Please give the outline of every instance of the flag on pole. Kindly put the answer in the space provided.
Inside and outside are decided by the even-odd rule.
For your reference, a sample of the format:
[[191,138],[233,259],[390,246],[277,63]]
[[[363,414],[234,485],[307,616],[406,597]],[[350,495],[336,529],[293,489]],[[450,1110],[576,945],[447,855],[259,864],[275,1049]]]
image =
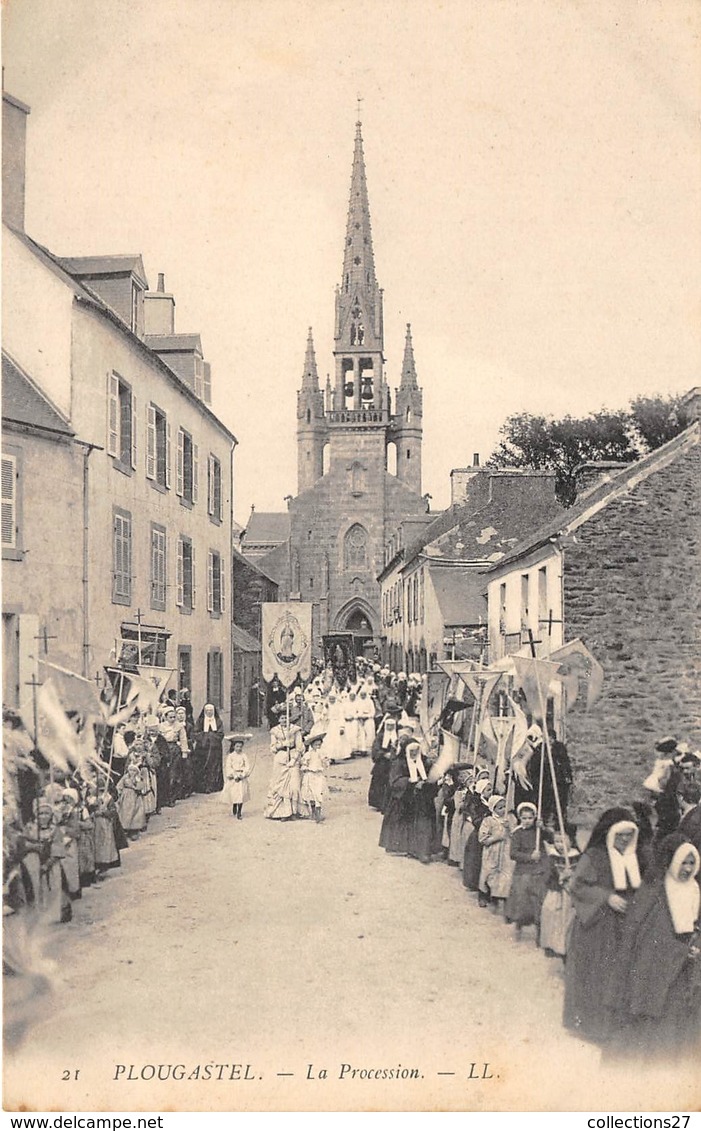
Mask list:
[[599,697],[603,688],[604,672],[603,668],[581,640],[577,638],[551,654],[549,658],[560,665],[558,677],[567,695],[568,704],[572,704],[576,699],[584,683],[586,689],[586,708],[590,709],[593,704]]
[[513,659],[516,669],[516,678],[525,696],[529,709],[534,717],[544,722],[549,690],[552,682],[558,674],[560,665],[550,661],[513,655]]
[[288,689],[298,677],[306,681],[311,674],[312,607],[310,603],[293,602],[281,603],[262,603],[262,674],[265,681],[270,682],[276,675],[283,686]]

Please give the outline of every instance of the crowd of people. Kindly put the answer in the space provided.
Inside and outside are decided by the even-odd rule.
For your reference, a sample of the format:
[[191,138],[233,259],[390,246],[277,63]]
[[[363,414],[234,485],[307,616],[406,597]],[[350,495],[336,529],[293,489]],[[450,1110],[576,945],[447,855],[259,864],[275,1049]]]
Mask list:
[[232,806],[235,816],[242,810],[243,788],[233,780],[242,776],[234,765],[235,750],[241,752],[244,736],[230,736],[232,752],[224,751],[225,735],[222,721],[213,704],[206,704],[195,721],[188,690],[170,691],[155,713],[134,709],[127,718],[95,735],[99,758],[81,762],[80,769],[65,769],[44,759],[35,748],[18,715],[4,711],[5,748],[17,752],[15,778],[5,784],[4,912],[8,914],[32,907],[45,912],[51,922],[70,922],[73,902],[81,898],[83,889],[101,882],[122,863],[122,852],[146,832],[153,819],[196,794],[220,793]]
[[[636,799],[603,811],[592,830],[574,827],[567,814],[574,773],[565,744],[533,722],[505,769],[487,745],[461,762],[455,717],[467,704],[449,700],[431,725],[426,725],[425,676],[395,673],[360,658],[351,673],[319,668],[305,685],[268,687],[272,771],[262,816],[275,821],[325,820],[330,765],[370,756],[368,805],[382,815],[378,845],[389,854],[453,868],[477,906],[502,918],[518,941],[526,929],[546,956],[562,964],[565,984],[563,1023],[575,1035],[599,1044],[610,1057],[682,1055],[698,1049],[701,1031],[700,895],[698,877],[701,858],[701,756],[671,736],[657,743],[655,765]],[[156,714],[135,712],[104,735],[100,764],[68,774],[41,761],[19,718],[5,711],[5,733],[27,757],[18,759],[15,810],[5,822],[5,913],[39,906],[55,921],[66,922],[84,887],[101,882],[155,817],[196,793],[219,794],[238,821],[250,796],[251,765],[244,748],[248,735],[225,735],[219,713],[208,703],[195,721],[187,690],[169,693]]]
[[506,773],[481,753],[463,762],[446,759],[447,728],[463,702],[446,704],[437,726],[425,731],[418,717],[423,677],[396,673],[361,660],[354,675],[339,679],[330,669],[316,674],[306,687],[279,694],[272,706],[271,746],[274,767],[264,816],[287,820],[311,815],[309,783],[313,780],[315,813],[322,811],[326,790],[325,772],[331,764],[370,753],[372,760],[367,803],[382,815],[378,845],[389,854],[452,867],[476,905],[502,918],[518,941],[528,934],[547,957],[560,963],[565,983],[563,1024],[578,1037],[598,1043],[609,1057],[678,1056],[698,1052],[701,1035],[701,972],[698,880],[701,846],[701,756],[670,736],[657,743],[655,769],[641,786],[640,798],[604,811],[591,829],[575,827],[567,815],[574,774],[566,746],[533,722]]

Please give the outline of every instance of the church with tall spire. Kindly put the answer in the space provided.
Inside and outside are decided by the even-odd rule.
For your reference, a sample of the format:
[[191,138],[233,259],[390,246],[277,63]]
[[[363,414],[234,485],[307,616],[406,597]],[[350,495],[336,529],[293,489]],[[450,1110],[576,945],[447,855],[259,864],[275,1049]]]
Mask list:
[[330,373],[323,388],[320,384],[312,328],[308,332],[301,385],[297,395],[297,495],[288,499],[289,541],[274,552],[274,561],[282,583],[280,597],[312,603],[314,644],[318,650],[323,634],[339,631],[353,631],[360,649],[382,653],[382,630],[378,576],[384,565],[384,546],[405,518],[427,513],[428,503],[422,495],[422,392],[417,379],[411,329],[407,324],[400,381],[393,398],[385,371],[383,295],[376,273],[361,126],[357,121],[341,279],[336,289],[333,352],[333,379]]

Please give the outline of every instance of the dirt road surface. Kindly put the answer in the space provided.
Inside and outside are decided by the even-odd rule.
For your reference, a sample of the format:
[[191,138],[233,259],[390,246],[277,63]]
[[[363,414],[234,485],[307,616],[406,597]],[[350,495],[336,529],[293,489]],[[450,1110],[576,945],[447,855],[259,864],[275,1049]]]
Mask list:
[[4,1107],[71,1111],[258,1110],[632,1110],[684,1108],[694,1100],[689,1074],[614,1073],[601,1067],[599,1052],[561,1030],[562,966],[537,950],[528,930],[517,944],[506,926],[464,891],[457,868],[389,856],[377,846],[381,817],[366,806],[370,760],[354,760],[331,768],[327,818],[323,823],[270,821],[261,818],[270,771],[267,733],[258,731],[249,751],[256,760],[244,821],[235,821],[219,796],[197,796],[152,819],[148,832],[122,854],[123,866],[74,905],[74,922],[56,933],[54,992],[19,1050],[5,1058]]

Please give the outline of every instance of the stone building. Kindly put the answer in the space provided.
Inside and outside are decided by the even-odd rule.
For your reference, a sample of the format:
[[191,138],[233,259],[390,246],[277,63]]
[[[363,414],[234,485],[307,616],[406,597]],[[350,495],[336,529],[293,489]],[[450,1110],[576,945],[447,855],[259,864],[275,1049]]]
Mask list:
[[234,548],[232,553],[233,577],[232,631],[233,653],[232,727],[260,726],[262,716],[258,690],[262,686],[261,653],[261,604],[278,601],[279,583],[259,567],[254,559],[244,556]]
[[[198,336],[175,333],[174,298],[166,292],[162,276],[156,291],[150,292],[140,255],[61,258],[35,242],[24,230],[24,153],[4,154],[3,268],[4,376],[13,389],[3,433],[3,515],[14,505],[14,530],[3,522],[4,604],[8,616],[36,618],[38,649],[46,639],[50,657],[59,654],[78,672],[93,678],[128,655],[133,662],[171,670],[171,685],[189,686],[196,709],[208,700],[217,704],[228,724],[231,680],[231,623],[232,467],[235,438],[210,409],[211,379]],[[5,145],[23,146],[25,130],[16,123],[18,114],[25,120],[29,109],[4,95]],[[26,637],[11,630],[4,652],[14,651],[13,671],[27,668]],[[32,398],[34,421],[17,419],[16,400]]]
[[[354,631],[360,646],[379,653],[381,631],[378,574],[382,567],[385,541],[406,516],[425,514],[429,507],[421,492],[422,392],[418,384],[411,332],[407,326],[400,383],[393,400],[385,373],[383,295],[376,276],[360,122],[356,131],[342,273],[335,300],[334,377],[320,387],[312,331],[308,336],[302,381],[297,400],[298,494],[288,502],[289,539],[257,562],[281,581],[281,596],[312,603],[314,640],[317,650],[321,634],[336,630]],[[260,544],[251,523],[241,549]],[[267,515],[266,529],[274,529]]]
[[417,525],[417,519],[406,520],[387,545],[385,566],[380,574],[383,658],[393,670],[424,671],[434,668],[437,660],[448,658],[485,658],[487,642],[487,609],[485,571],[515,547],[526,534],[563,509],[555,497],[555,476],[553,472],[516,469],[480,468],[477,459],[472,467],[451,471],[451,506],[427,524]]
[[587,713],[578,702],[566,717],[566,737],[577,771],[580,811],[598,812],[603,806],[641,796],[641,783],[652,763],[655,740],[670,733],[701,747],[701,573],[701,434],[699,422],[701,390],[696,389],[686,398],[690,424],[681,434],[635,463],[614,471],[582,493],[573,507],[532,534],[488,571],[490,655],[493,660],[516,650],[529,655],[528,628],[532,631],[538,654],[545,657],[562,643],[579,637],[604,668],[603,694]]

